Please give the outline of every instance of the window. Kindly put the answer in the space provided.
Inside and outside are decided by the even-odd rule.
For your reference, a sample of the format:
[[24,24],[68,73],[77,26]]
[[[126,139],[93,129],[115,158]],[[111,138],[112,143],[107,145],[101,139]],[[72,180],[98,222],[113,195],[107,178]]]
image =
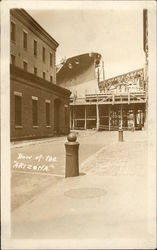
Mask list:
[[42,53],[42,57],[44,63],[45,61],[45,48],[43,46]]
[[44,72],[43,72],[43,77],[44,81],[46,77],[46,73]]
[[50,78],[50,82],[53,82],[53,76],[51,74]]
[[48,99],[45,104],[46,104],[46,126],[50,126],[50,102]]
[[33,126],[38,126],[38,98],[36,97],[32,97],[32,122]]
[[11,64],[15,66],[15,56],[13,55],[11,55]]
[[24,30],[23,32],[23,48],[26,49],[27,49],[27,34]]
[[50,53],[50,66],[52,66],[52,53]]
[[37,56],[37,42],[38,41],[34,40],[34,55]]
[[15,42],[15,37],[16,27],[15,23],[11,22],[11,40]]
[[21,126],[22,124],[22,94],[17,92],[18,93],[14,93],[15,101],[15,126]]
[[34,75],[38,76],[37,75],[37,69],[38,68],[34,67]]
[[23,67],[24,71],[28,71],[27,70],[28,63],[25,61],[23,61]]

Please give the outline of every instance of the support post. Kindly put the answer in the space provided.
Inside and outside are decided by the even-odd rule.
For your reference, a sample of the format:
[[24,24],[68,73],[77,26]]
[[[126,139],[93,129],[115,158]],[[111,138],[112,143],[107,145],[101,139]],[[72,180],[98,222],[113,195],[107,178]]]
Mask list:
[[87,127],[87,123],[86,118],[87,120],[86,113],[86,105],[85,107],[85,122],[84,127],[85,131]]
[[102,61],[103,74],[103,81],[105,84],[105,76],[104,65],[104,61]]
[[142,124],[141,113],[141,109],[140,112],[140,127]]
[[133,126],[131,127],[131,131],[134,132],[135,130],[135,117],[134,106],[133,108]]
[[65,177],[71,177],[78,176],[79,174],[79,143],[75,140],[77,140],[76,134],[74,133],[70,133],[67,138],[68,140],[69,141],[65,143],[66,155],[66,160],[65,173]]
[[115,99],[115,95],[113,93],[112,95],[112,105],[114,105]]
[[145,54],[145,63],[144,72],[145,88],[146,100],[145,113],[144,128],[147,129],[148,127],[148,79],[149,81],[148,76],[148,68],[149,64],[148,59],[148,54],[149,50],[148,45],[148,11],[149,10],[145,9],[143,11],[143,41],[144,46],[143,47]]
[[98,75],[98,85],[100,80],[100,75],[98,74],[100,74],[99,70],[99,66],[97,69]]
[[100,123],[99,115],[99,111],[98,102],[96,105],[96,114],[97,118],[96,123],[96,129],[99,130],[99,121]]
[[120,127],[122,130],[123,124],[123,110],[122,105],[121,103],[120,110]]
[[111,114],[110,110],[111,108],[109,104],[108,114],[109,116],[109,132],[111,129],[111,121],[110,112]]
[[73,107],[73,115],[72,126],[73,131],[74,129],[74,105]]
[[126,108],[126,126],[128,129],[128,108]]
[[123,142],[123,130],[121,129],[120,128],[118,132],[119,136],[119,142]]
[[135,129],[137,126],[137,111],[135,107],[134,114],[134,119]]
[[135,108],[134,106],[133,113],[133,118],[134,126],[134,131],[135,129],[135,125],[136,127],[135,123],[136,125],[136,119]]
[[70,110],[69,115],[70,127],[70,131],[72,128],[72,113],[71,115],[72,111],[72,106],[69,105],[69,112]]
[[128,104],[130,104],[130,92],[128,90]]

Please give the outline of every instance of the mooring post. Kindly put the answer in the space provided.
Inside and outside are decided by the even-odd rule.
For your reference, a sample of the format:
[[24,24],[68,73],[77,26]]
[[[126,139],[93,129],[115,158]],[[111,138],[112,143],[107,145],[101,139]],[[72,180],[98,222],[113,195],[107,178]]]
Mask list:
[[75,133],[70,133],[67,137],[68,142],[65,143],[66,155],[66,160],[65,173],[65,177],[71,177],[78,176],[79,174],[79,143],[75,140],[77,140],[77,137]]
[[121,127],[119,130],[119,141],[122,142],[123,142],[123,129]]

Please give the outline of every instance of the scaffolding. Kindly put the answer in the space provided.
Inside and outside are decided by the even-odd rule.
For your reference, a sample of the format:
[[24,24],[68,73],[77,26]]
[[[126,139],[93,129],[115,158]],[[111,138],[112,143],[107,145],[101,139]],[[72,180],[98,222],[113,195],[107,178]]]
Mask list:
[[76,97],[71,98],[70,103],[70,119],[71,129],[84,129],[111,130],[117,130],[122,127],[124,130],[133,129],[140,130],[144,126],[145,120],[145,111],[147,99],[145,88],[144,78],[143,73],[143,69],[138,69],[140,70],[133,71],[126,74],[115,77],[99,83],[99,87],[102,92],[95,94],[87,94],[83,97]]

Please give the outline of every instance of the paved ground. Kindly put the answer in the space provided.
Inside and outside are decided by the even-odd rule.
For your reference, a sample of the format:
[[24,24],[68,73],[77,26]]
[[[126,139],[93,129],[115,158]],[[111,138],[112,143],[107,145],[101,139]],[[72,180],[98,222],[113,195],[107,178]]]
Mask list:
[[[147,191],[147,144],[146,135],[144,131],[133,132],[124,132],[125,142],[118,142],[117,132],[106,132],[83,134],[77,137],[80,143],[80,172],[85,174],[77,177],[69,178],[64,178],[64,144],[65,138],[60,138],[56,141],[51,140],[44,143],[12,148],[12,162],[16,159],[19,152],[34,156],[38,153],[42,153],[44,156],[48,154],[55,156],[57,161],[53,163],[55,167],[48,172],[43,173],[39,172],[22,173],[23,169],[17,176],[18,169],[12,168],[12,198],[13,202],[12,223],[12,238],[35,239],[71,239],[91,239],[95,238],[104,239],[136,239],[141,249],[141,241],[147,239],[151,246],[152,236],[148,230]],[[18,192],[26,198],[17,205],[17,194]],[[27,182],[28,194],[27,198],[25,185]]]
[[[11,170],[12,174],[11,183],[12,192],[11,207],[12,211],[18,207],[29,199],[30,199],[38,193],[52,185],[65,176],[65,146],[66,136],[57,138],[28,141],[12,143],[11,156],[11,163],[12,161]],[[93,154],[104,146],[109,144],[114,141],[117,142],[117,133],[113,132],[110,134],[106,132],[102,133],[98,133],[90,131],[80,131],[78,135],[78,140],[80,143],[79,158],[80,164],[90,157]],[[45,168],[41,169],[42,165]],[[104,138],[102,140],[102,134]]]

